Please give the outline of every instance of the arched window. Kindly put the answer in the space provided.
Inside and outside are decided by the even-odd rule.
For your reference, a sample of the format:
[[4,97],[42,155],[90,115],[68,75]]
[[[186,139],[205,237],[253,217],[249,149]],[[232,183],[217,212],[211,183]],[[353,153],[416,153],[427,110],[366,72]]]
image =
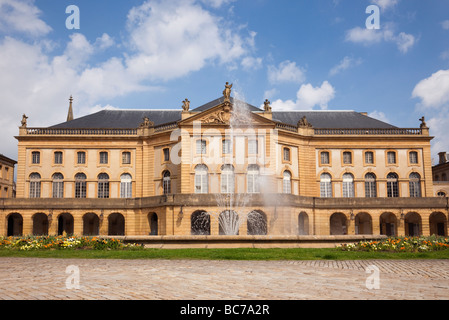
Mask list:
[[121,235],[119,236],[125,235],[125,220],[124,216],[120,213],[113,213],[108,216],[108,235],[112,236],[113,235]]
[[301,235],[309,235],[309,221],[308,214],[305,212],[301,212],[298,216],[298,234]]
[[239,233],[239,227],[240,225],[239,216],[235,211],[231,210],[227,210],[219,214],[219,235],[238,235]]
[[198,210],[193,213],[191,217],[191,234],[194,235],[210,235],[210,215],[205,211]]
[[171,192],[171,175],[169,171],[164,171],[163,174],[163,194],[170,194]]
[[156,213],[149,213],[147,217],[150,229],[149,235],[158,235],[158,217]]
[[63,179],[64,179],[63,175],[60,173],[54,173],[52,177],[52,192],[53,198],[63,198],[64,196],[64,183]]
[[343,197],[350,198],[355,196],[354,187],[354,179],[353,175],[349,173],[345,173],[343,176]]
[[323,197],[332,197],[332,180],[330,174],[326,173],[323,173],[320,178],[320,196]]
[[421,197],[421,188],[420,175],[417,173],[411,173],[409,177],[409,185],[410,197]]
[[204,194],[208,193],[208,168],[206,165],[200,164],[195,167],[195,193],[200,194]]
[[283,176],[283,193],[291,194],[291,173],[288,171],[284,171]]
[[98,175],[98,198],[109,198],[109,178],[108,174],[104,173],[102,173]]
[[132,198],[132,177],[130,174],[126,173],[124,174],[122,174],[120,178],[121,179],[120,188],[120,197],[123,198]]
[[369,198],[373,197],[377,197],[377,193],[376,178],[375,174],[371,173],[367,173],[365,176],[365,197]]
[[86,180],[87,178],[85,174],[83,173],[79,173],[75,175],[75,198],[86,198]]
[[40,198],[41,192],[41,175],[38,173],[32,173],[30,176],[30,190],[29,195],[30,193],[30,198]]
[[259,166],[253,164],[248,166],[247,179],[247,192],[250,193],[259,193],[260,191],[259,178]]
[[231,165],[223,165],[221,168],[222,171],[221,176],[221,193],[225,193],[227,194],[234,193],[235,188],[234,175],[234,167]]
[[399,197],[398,181],[398,177],[396,173],[389,173],[387,176],[387,197]]
[[265,213],[256,210],[249,213],[247,217],[247,234],[250,235],[266,235],[267,233],[267,218],[265,214]]

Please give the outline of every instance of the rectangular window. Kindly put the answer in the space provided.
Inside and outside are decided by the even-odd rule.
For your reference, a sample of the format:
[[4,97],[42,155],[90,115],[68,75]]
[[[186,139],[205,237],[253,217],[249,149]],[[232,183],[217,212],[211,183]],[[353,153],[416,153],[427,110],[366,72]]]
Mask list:
[[64,182],[62,181],[52,182],[53,192],[53,198],[63,198]]
[[374,156],[373,152],[369,151],[365,152],[365,163],[368,164],[374,164]]
[[36,152],[32,152],[32,164],[40,164],[40,152],[34,151]]
[[396,153],[392,151],[391,151],[387,153],[387,160],[388,164],[396,164]]
[[343,152],[343,163],[346,164],[352,164],[352,153],[350,152]]
[[320,153],[321,157],[321,164],[326,164],[324,165],[330,164],[330,161],[329,152],[324,151]]
[[63,153],[59,151],[54,153],[54,164],[62,164],[63,162]]
[[225,154],[231,154],[232,152],[231,145],[232,147],[231,141],[229,140],[223,140],[222,143],[222,151],[223,149],[222,153]]
[[284,161],[290,161],[290,149],[288,148],[284,148],[283,151],[283,157]]
[[122,155],[122,164],[131,164],[131,153],[129,152],[123,152]]
[[170,150],[169,148],[165,148],[163,149],[164,161],[166,162],[170,161]]
[[109,182],[107,181],[99,181],[98,184],[98,198],[109,198]]
[[86,162],[86,153],[83,151],[79,151],[81,152],[77,152],[77,164],[85,164]]
[[414,151],[413,151],[409,153],[409,158],[410,164],[418,164],[418,153]]
[[365,197],[369,198],[373,198],[377,197],[376,183],[375,180],[366,180],[365,183]]
[[75,198],[86,198],[86,182],[85,180],[75,181]]
[[120,189],[120,197],[123,198],[132,198],[132,182],[128,181],[123,181],[125,182],[121,182]]
[[108,164],[108,152],[100,152],[100,164]]
[[256,140],[248,140],[248,154],[258,154],[258,141]]
[[31,181],[30,184],[30,198],[40,198],[41,184],[41,182],[39,181]]
[[199,154],[206,154],[207,152],[207,145],[205,140],[197,140],[196,143],[196,153]]

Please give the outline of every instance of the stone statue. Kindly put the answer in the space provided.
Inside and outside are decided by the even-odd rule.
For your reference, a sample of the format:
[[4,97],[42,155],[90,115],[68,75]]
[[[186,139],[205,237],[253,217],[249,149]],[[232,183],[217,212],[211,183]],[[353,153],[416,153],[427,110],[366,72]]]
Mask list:
[[267,99],[266,99],[264,103],[264,111],[267,112],[271,112],[272,110],[271,106],[270,105],[271,102]]
[[298,122],[298,127],[304,127],[311,128],[312,126],[312,124],[308,122],[307,118],[305,117],[307,116],[303,116]]
[[425,121],[425,117],[423,115],[423,117],[419,119],[422,123],[421,122],[420,128],[428,128]]
[[187,98],[181,103],[183,103],[182,107],[185,112],[189,111],[190,106],[190,102]]
[[233,84],[229,84],[229,82],[226,82],[225,88],[223,92],[223,95],[225,99],[225,101],[230,101],[231,91],[231,87],[232,89]]
[[150,121],[148,117],[144,117],[143,120],[144,120],[140,125],[141,128],[148,128],[152,126],[154,126],[154,122]]
[[27,121],[28,117],[24,114],[23,114],[21,122],[21,126],[24,127],[28,126],[27,125]]

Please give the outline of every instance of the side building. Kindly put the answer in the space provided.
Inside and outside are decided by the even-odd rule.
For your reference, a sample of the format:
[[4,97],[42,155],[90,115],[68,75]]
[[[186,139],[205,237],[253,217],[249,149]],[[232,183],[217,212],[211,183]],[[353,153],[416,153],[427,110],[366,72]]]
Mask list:
[[399,128],[355,111],[272,111],[268,100],[261,109],[233,98],[225,90],[222,97],[192,109],[188,100],[183,101],[183,106],[175,110],[105,110],[46,128],[30,128],[24,119],[18,137],[17,199],[3,201],[0,207],[1,235],[71,233],[89,235],[344,235],[366,234],[411,235],[448,234],[448,198],[435,197],[432,171],[429,129],[422,118],[419,128]]
[[14,170],[15,169],[16,161],[5,156],[0,153],[0,198],[14,198],[15,196]]
[[449,197],[449,167],[448,154],[445,152],[441,152],[437,155],[439,155],[439,163],[432,168],[433,173],[434,185],[434,195],[440,197]]

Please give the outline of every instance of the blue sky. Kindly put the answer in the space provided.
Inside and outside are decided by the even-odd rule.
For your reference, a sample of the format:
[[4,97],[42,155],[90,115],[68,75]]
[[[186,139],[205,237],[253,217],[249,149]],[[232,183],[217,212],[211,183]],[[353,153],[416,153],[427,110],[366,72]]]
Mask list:
[[[33,127],[48,126],[65,121],[69,95],[74,95],[75,117],[107,108],[180,109],[184,99],[188,98],[193,108],[220,97],[226,81],[234,83],[234,92],[251,104],[260,106],[267,97],[272,102],[273,110],[329,109],[362,111],[400,127],[419,127],[419,117],[425,115],[434,138],[432,154],[449,150],[449,143],[445,135],[449,122],[449,2],[445,0],[289,0],[130,0],[124,1],[92,0],[88,1],[42,0],[0,0],[0,115],[0,125],[6,132],[0,139],[0,153],[17,158],[17,143],[13,136],[17,135],[22,113],[29,115],[28,125]],[[380,30],[366,30],[367,7],[373,4],[380,8]],[[74,4],[80,9],[80,29],[66,29],[66,8]]]

